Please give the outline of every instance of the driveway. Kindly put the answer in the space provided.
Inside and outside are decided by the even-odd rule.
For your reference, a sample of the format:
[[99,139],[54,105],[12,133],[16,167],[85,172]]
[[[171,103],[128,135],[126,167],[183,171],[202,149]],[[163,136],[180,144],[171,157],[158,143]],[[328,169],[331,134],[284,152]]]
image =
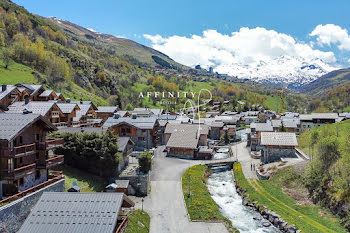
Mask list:
[[[165,147],[160,147],[155,150],[155,154],[153,164],[151,176],[151,193],[144,200],[144,210],[148,212],[151,216],[150,233],[226,233],[227,231],[224,225],[219,223],[190,222],[187,216],[187,212],[185,208],[181,184],[181,178],[184,172],[191,166],[202,163],[201,161],[185,160],[165,157],[165,153],[162,152]],[[136,208],[141,208],[141,199],[135,198]]]

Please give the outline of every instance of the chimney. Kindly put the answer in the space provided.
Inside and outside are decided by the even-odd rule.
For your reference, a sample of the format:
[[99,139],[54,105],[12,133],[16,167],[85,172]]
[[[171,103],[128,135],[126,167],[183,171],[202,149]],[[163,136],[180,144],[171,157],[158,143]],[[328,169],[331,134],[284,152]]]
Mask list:
[[24,110],[23,108],[23,114],[29,114],[33,112],[25,108]]
[[120,115],[117,113],[114,114],[114,119],[119,119]]
[[25,99],[25,105],[27,105],[28,104],[30,100],[29,96],[26,96]]
[[2,86],[2,92],[6,91],[7,87],[6,83],[5,85],[4,83]]
[[71,101],[70,97],[69,99],[68,97],[66,100],[66,103],[70,103]]
[[132,119],[136,119],[137,117],[137,115],[136,114],[132,114]]

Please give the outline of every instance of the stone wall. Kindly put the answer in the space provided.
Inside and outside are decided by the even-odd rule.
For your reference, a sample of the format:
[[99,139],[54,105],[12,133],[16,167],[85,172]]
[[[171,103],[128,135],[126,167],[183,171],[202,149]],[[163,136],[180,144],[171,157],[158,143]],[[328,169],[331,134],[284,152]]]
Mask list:
[[264,163],[268,163],[280,160],[280,158],[289,157],[291,158],[296,157],[296,153],[295,148],[268,148],[264,147],[262,150],[262,156],[261,156],[263,164]]
[[41,196],[43,192],[64,192],[65,181],[66,180],[62,179],[46,187],[24,197],[18,200],[4,206],[0,208],[0,233],[14,233],[18,231],[22,225],[29,214],[31,210],[37,202]]
[[128,189],[128,191],[133,192],[130,190],[134,190],[136,196],[146,196],[148,195],[149,179],[149,174],[143,174],[127,175],[121,174],[118,178],[118,179],[125,180],[129,180],[129,184],[132,188],[133,189]]

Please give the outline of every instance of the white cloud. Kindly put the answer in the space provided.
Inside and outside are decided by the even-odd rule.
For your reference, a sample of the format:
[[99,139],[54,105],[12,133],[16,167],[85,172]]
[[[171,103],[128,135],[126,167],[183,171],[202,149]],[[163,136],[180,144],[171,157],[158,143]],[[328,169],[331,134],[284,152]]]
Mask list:
[[[162,37],[161,35],[151,35],[145,34],[144,37],[151,41],[153,48],[166,54],[178,62],[192,67],[198,64],[205,68],[213,66],[215,71],[243,77],[263,76],[262,71],[269,70],[276,73],[283,72],[289,75],[290,71],[283,60],[288,60],[288,64],[294,64],[298,69],[306,63],[316,61],[315,64],[321,64],[326,71],[334,69],[329,64],[335,63],[336,59],[333,52],[324,52],[313,48],[312,45],[296,41],[292,36],[272,30],[268,30],[262,27],[252,28],[242,27],[238,32],[233,32],[229,35],[222,34],[214,30],[204,30],[202,35],[193,35],[189,37],[179,36]],[[260,67],[268,67],[263,69]]]
[[332,24],[328,24],[324,25],[320,25],[316,26],[314,30],[308,35],[313,36],[315,36],[317,41],[321,46],[323,45],[327,45],[336,44],[340,50],[350,50],[350,38],[349,34],[347,30],[340,27],[340,26]]

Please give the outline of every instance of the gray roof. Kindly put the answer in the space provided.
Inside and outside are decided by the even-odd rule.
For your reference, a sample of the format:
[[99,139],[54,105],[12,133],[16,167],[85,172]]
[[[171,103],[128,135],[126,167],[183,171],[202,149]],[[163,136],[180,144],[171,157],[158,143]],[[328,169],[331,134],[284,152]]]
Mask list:
[[131,137],[118,137],[118,143],[119,151],[122,152],[124,151],[129,141],[131,141],[133,143],[130,138]]
[[88,115],[87,114],[91,106],[91,104],[90,103],[86,103],[80,104],[80,102],[76,103],[78,102],[71,102],[74,103],[78,104],[78,105],[80,109],[76,113],[76,117],[73,118],[73,121],[81,121],[79,120],[83,117],[82,116]]
[[103,134],[104,132],[103,128],[99,127],[71,127],[67,127],[65,128],[59,128],[58,131],[61,132],[68,132],[77,133],[81,133],[82,131],[88,133],[94,133]]
[[39,114],[43,116],[45,116],[52,108],[56,103],[55,102],[35,101],[31,101],[27,104],[24,104],[26,103],[22,101],[20,102],[16,102],[9,106],[8,109],[10,109],[6,112],[11,113],[23,113],[23,110],[28,109],[26,110],[30,111],[35,114]]
[[300,120],[305,120],[322,119],[337,119],[339,117],[337,113],[313,113],[311,114],[301,114],[300,116]]
[[124,195],[123,193],[80,193],[58,192],[44,192],[27,218],[18,233],[43,233],[82,232],[86,233],[90,232],[96,233],[94,232],[114,233],[116,229],[118,216],[122,206]]
[[255,128],[256,131],[267,132],[272,132],[273,130],[273,128],[271,124],[269,123],[251,123],[250,127],[253,128]]
[[28,84],[24,84],[20,83],[15,85],[18,86],[16,87],[20,86],[24,87],[29,90],[30,90],[30,94],[31,96],[35,94],[36,92],[42,88],[43,88],[43,85],[38,85]]
[[284,118],[281,120],[271,120],[271,126],[272,124],[273,128],[277,128],[282,126],[282,123],[281,123],[283,120],[283,126],[286,128],[297,128],[298,120],[299,119],[292,119]]
[[99,106],[97,111],[96,109],[97,114],[98,113],[113,113],[117,112],[118,108],[118,106]]
[[46,90],[40,94],[39,97],[48,97],[53,93],[55,92],[52,90]]
[[105,123],[104,122],[103,128],[108,128],[113,126],[118,125],[123,123],[128,124],[140,129],[153,129],[157,121],[157,118],[153,117],[138,117],[135,119],[134,119],[130,117],[118,117],[120,118],[109,117]]
[[129,182],[129,180],[115,180],[115,185],[116,183],[117,187],[122,188],[128,188]]
[[12,93],[16,88],[17,90],[17,87],[13,85],[7,85],[6,88],[6,90],[2,92],[2,89],[0,85],[0,100],[1,100],[5,97]]
[[178,124],[168,124],[165,130],[165,133],[170,133],[171,135],[167,143],[166,147],[185,148],[196,149],[198,145],[199,138],[197,134],[199,129],[200,130],[200,134],[208,134],[209,130],[208,126],[204,125],[200,125]]
[[158,119],[163,120],[176,120],[177,116],[178,115],[160,115],[159,114]]
[[29,126],[38,120],[41,120],[45,122],[52,130],[56,130],[56,127],[55,127],[50,123],[45,118],[38,114],[33,114],[13,113],[0,113],[0,140],[6,140],[10,141],[11,140],[28,126]]
[[78,104],[70,103],[57,103],[57,105],[61,110],[64,114],[68,114],[72,113],[75,108],[77,105]]
[[262,132],[261,135],[261,145],[266,146],[264,145],[279,146],[298,146],[297,138],[295,133],[279,132]]
[[159,109],[145,108],[136,108],[135,107],[134,112],[140,112],[145,114],[148,113],[153,113],[155,115],[161,115],[163,111],[163,109]]

